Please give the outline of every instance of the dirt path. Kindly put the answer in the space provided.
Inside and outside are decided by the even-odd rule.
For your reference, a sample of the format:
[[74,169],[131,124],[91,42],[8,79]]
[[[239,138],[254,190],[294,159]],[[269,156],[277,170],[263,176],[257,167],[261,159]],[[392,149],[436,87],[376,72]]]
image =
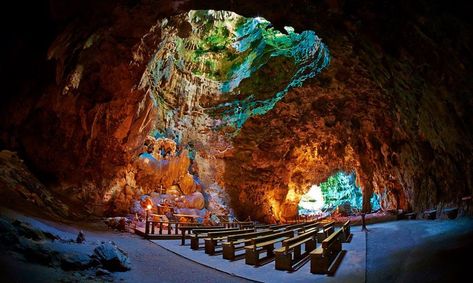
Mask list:
[[[31,224],[35,227],[59,236],[63,239],[74,239],[79,231],[83,229],[87,242],[113,241],[122,249],[128,253],[132,267],[129,272],[113,272],[113,282],[233,282],[252,282],[195,263],[172,253],[160,247],[133,234],[116,232],[108,230],[101,223],[73,226],[26,216],[10,211],[1,210],[2,214]],[[0,256],[0,282],[104,282],[99,278],[85,278],[77,272],[66,272],[59,268],[53,268],[28,262],[16,253],[1,251]]]

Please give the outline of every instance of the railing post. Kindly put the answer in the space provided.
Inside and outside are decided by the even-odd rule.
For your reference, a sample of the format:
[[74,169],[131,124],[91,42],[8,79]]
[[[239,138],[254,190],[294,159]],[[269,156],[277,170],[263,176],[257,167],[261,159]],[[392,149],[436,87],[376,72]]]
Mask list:
[[362,229],[360,230],[367,232],[368,232],[368,230],[366,226],[365,217],[365,213],[361,213],[362,221]]
[[151,234],[154,234],[155,232],[155,224],[152,220],[151,225]]
[[149,229],[148,214],[148,209],[146,209],[145,212],[145,235],[148,235],[149,233]]

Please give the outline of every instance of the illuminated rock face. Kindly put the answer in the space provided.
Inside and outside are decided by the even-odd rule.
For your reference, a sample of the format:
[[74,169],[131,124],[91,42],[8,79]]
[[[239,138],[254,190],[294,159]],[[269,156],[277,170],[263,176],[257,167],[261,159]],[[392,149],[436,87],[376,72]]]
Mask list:
[[[233,148],[233,139],[248,119],[256,115],[263,115],[272,109],[285,95],[290,89],[301,85],[305,80],[312,78],[328,65],[330,56],[326,47],[313,31],[305,31],[299,34],[289,27],[285,27],[285,33],[275,30],[268,21],[262,18],[246,18],[228,11],[199,10],[186,13],[163,20],[151,28],[150,33],[144,36],[151,38],[160,35],[161,39],[145,70],[139,87],[148,92],[154,100],[157,114],[153,135],[174,139],[179,146],[190,150],[196,178],[200,178],[210,199],[218,199],[209,206],[228,206],[223,177],[225,170],[224,159],[225,153]],[[150,47],[140,46],[139,50]]]
[[[270,6],[263,1],[191,1],[113,1],[87,10],[91,17],[65,28],[50,47],[48,58],[57,65],[54,71],[44,70],[45,76],[27,76],[22,70],[31,70],[20,65],[26,94],[11,103],[0,103],[1,145],[16,150],[36,171],[48,176],[55,189],[92,213],[126,213],[139,192],[149,192],[163,181],[159,174],[192,190],[202,186],[209,207],[232,206],[240,218],[268,219],[271,206],[277,217],[294,217],[301,196],[314,184],[319,184],[338,171],[355,172],[364,196],[363,206],[368,210],[371,192],[377,193],[383,209],[421,209],[454,203],[460,198],[473,192],[473,137],[472,86],[471,49],[471,29],[461,19],[424,1],[420,4],[385,0],[381,6],[370,0],[354,4],[347,1],[314,1],[272,1]],[[158,171],[143,163],[142,152],[148,136],[176,141],[176,153],[187,151],[187,155],[177,155]],[[317,39],[310,43],[311,30],[316,31],[330,49],[330,65],[312,79],[306,79],[325,65],[328,54]],[[243,18],[230,13],[223,21],[217,13],[188,12],[194,9],[232,10]],[[275,47],[289,43],[290,55],[281,53]],[[274,32],[257,16],[264,17],[275,25]],[[279,42],[275,30],[281,31],[285,40]],[[12,62],[27,61],[21,53]],[[284,31],[285,25],[294,27],[296,32]],[[450,33],[455,40],[443,40]],[[253,42],[246,51],[247,39]],[[249,34],[240,40],[238,34]],[[303,86],[291,86],[303,81]],[[97,10],[105,12],[93,16]]]
[[[268,112],[282,99],[289,89],[299,86],[308,78],[312,78],[329,64],[329,51],[313,31],[305,31],[299,34],[290,27],[286,27],[285,33],[274,29],[268,21],[263,18],[246,18],[229,11],[198,10],[186,13],[162,21],[152,28],[148,38],[155,34],[161,34],[161,40],[142,78],[141,87],[151,92],[158,110],[157,129],[185,143],[196,139],[196,134],[190,132],[216,130],[236,134],[248,118]],[[208,136],[200,135],[200,139],[208,139]]]

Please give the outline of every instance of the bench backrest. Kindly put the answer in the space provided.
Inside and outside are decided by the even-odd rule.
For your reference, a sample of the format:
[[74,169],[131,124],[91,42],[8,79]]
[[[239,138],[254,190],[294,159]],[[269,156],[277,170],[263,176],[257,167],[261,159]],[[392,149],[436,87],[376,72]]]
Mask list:
[[337,230],[329,236],[324,240],[322,242],[322,247],[323,249],[327,249],[331,247],[333,245],[337,243],[341,243],[341,239],[340,238],[342,234],[342,230]]
[[350,230],[350,222],[351,224],[350,220],[347,220],[343,225],[341,229],[343,232],[343,237],[344,242],[348,241],[349,238],[351,233]]
[[333,226],[334,226],[334,222],[333,221],[331,222],[327,223],[322,226],[323,231],[324,230]]
[[292,230],[290,231],[285,231],[267,235],[258,237],[251,240],[251,244],[254,245],[264,242],[276,239],[283,237],[292,237],[294,236],[294,232]]
[[199,234],[212,232],[229,231],[239,230],[239,228],[225,228],[221,227],[223,228],[213,229],[201,228],[193,229],[191,230],[193,234]]
[[285,228],[286,232],[287,231],[303,227],[307,224],[305,223],[299,223],[301,224],[296,224],[290,225],[286,227]]
[[288,226],[290,225],[288,224],[272,224],[274,225],[270,225],[269,229],[276,230],[287,227]]
[[306,233],[310,233],[311,232],[316,231],[316,235],[319,230],[319,228],[317,227],[312,227],[307,229],[306,229],[300,232],[299,234],[301,235]]
[[306,239],[309,238],[314,238],[314,241],[318,230],[317,228],[315,229],[310,231],[306,233],[302,234],[299,235],[283,241],[282,245],[286,247],[286,249],[293,244]]
[[317,228],[319,225],[319,223],[315,222],[312,223],[307,225],[306,224],[303,228],[302,226],[303,230],[304,231],[314,228]]
[[245,233],[245,234],[232,235],[227,237],[227,241],[230,242],[243,239],[249,239],[254,238],[260,236],[268,235],[274,233],[274,231],[270,230],[264,230],[262,231]]
[[242,234],[250,233],[255,231],[254,229],[236,230],[228,230],[227,228],[227,231],[214,231],[208,232],[208,238],[215,238],[225,236],[235,235]]
[[240,225],[254,225],[254,222],[248,221],[244,221],[246,222],[234,222]]
[[[193,225],[191,226],[180,226],[179,229],[182,230],[189,230],[203,228],[209,228],[204,226],[198,225]],[[223,226],[213,226],[211,227],[216,229],[220,228],[223,228]]]

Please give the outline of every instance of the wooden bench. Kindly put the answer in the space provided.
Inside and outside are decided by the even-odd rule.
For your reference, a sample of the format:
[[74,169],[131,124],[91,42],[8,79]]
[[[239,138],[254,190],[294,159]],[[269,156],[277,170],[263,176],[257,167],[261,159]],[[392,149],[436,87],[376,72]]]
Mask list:
[[207,234],[207,238],[204,239],[205,245],[205,253],[210,255],[214,255],[219,242],[226,240],[228,236],[245,234],[253,232],[255,232],[255,229],[243,229],[245,230],[240,230],[220,231],[216,231],[208,232]]
[[404,215],[405,219],[412,220],[412,219],[416,219],[417,215],[417,213],[415,212],[408,212],[410,213],[405,213]]
[[[281,248],[275,250],[275,268],[278,270],[282,270],[293,271],[295,265],[301,262],[304,262],[304,259],[308,256],[310,252],[316,248],[316,236],[318,228],[312,230],[305,233],[289,239],[283,240]],[[304,249],[304,253],[302,253],[302,245],[305,245]]]
[[191,239],[191,249],[196,250],[200,249],[199,248],[199,243],[200,239],[203,239],[208,237],[208,233],[211,232],[224,232],[241,230],[238,228],[227,228],[213,229],[203,228],[199,228],[197,229],[192,229],[192,234],[190,235]]
[[246,264],[259,266],[261,263],[260,254],[266,251],[267,255],[266,258],[270,259],[274,257],[274,244],[293,237],[295,233],[292,231],[284,231],[265,236],[263,236],[251,239],[249,246],[245,246],[245,262]]
[[458,213],[458,208],[454,207],[456,208],[449,208],[443,209],[442,214],[446,215],[449,219],[455,219],[457,217]]
[[278,230],[283,229],[288,226],[290,225],[288,224],[270,224],[268,228],[272,230]]
[[342,250],[342,242],[343,232],[342,230],[338,230],[321,242],[321,247],[317,248],[310,253],[311,261],[311,265],[310,269],[311,273],[322,274],[332,274],[335,272],[337,264],[331,264],[336,262],[336,259],[340,257]]
[[[468,215],[470,209],[470,205],[472,201],[473,197],[473,196],[469,195],[471,196],[465,196],[461,198],[461,214],[464,215]],[[465,207],[466,205],[466,209]]]
[[242,249],[250,243],[251,239],[255,238],[259,236],[264,236],[269,235],[275,232],[272,230],[262,230],[264,231],[253,232],[242,234],[236,235],[232,235],[227,237],[227,241],[222,244],[223,252],[223,259],[235,260],[236,256],[236,251]]
[[349,242],[352,236],[350,229],[351,220],[347,220],[342,226],[341,228],[342,232],[342,242],[347,243]]
[[300,224],[295,224],[289,225],[284,228],[286,231],[293,230],[295,230],[303,227],[309,224],[305,223],[298,223]]
[[319,228],[319,225],[321,225],[317,222],[311,222],[313,223],[308,223],[308,224],[298,229],[298,232],[301,233],[305,233],[305,232],[313,230],[315,228]]
[[179,227],[179,230],[181,230],[181,245],[185,245],[185,240],[186,232],[190,233],[191,230],[195,229],[204,228],[204,227],[208,229],[221,229],[225,227],[221,226],[210,226],[192,225],[190,226],[183,226]]
[[236,223],[240,229],[249,228],[253,228],[255,225],[255,223],[250,221],[245,221],[247,222],[236,222]]
[[334,232],[334,222],[331,222],[324,224],[320,230],[317,235],[317,242],[321,242]]
[[435,209],[431,209],[433,210],[428,210],[424,211],[423,215],[424,217],[424,218],[432,220],[436,219],[437,210]]
[[223,221],[218,224],[225,226],[223,227],[228,228],[238,227],[237,223],[233,222]]

